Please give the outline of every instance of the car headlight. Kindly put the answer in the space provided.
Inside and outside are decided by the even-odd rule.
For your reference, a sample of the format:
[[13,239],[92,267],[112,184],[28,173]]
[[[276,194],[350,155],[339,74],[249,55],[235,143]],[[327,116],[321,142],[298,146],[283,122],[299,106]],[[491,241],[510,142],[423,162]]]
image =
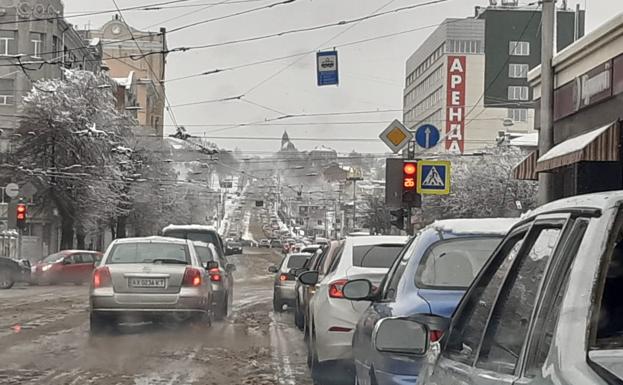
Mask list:
[[44,272],[49,270],[53,267],[51,266],[53,265],[50,264],[46,265],[42,267],[42,271],[44,271]]

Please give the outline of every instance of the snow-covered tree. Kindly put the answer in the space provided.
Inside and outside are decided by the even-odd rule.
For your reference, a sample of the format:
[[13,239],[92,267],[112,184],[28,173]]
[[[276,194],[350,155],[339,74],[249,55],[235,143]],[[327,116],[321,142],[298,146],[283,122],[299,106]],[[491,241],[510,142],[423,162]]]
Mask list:
[[485,149],[481,155],[459,156],[449,157],[452,162],[451,183],[451,194],[447,196],[424,196],[422,211],[424,224],[436,219],[480,217],[516,216],[522,212],[534,208],[536,203],[537,182],[518,180],[513,178],[512,169],[527,156],[525,152],[515,147],[500,146]]

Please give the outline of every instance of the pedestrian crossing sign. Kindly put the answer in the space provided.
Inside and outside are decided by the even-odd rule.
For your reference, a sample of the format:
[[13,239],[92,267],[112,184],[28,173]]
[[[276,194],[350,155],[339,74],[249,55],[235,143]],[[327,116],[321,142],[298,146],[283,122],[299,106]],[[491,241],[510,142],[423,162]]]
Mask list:
[[447,161],[426,161],[422,160],[418,161],[417,184],[417,193],[424,195],[448,195],[450,192],[450,184],[451,162]]

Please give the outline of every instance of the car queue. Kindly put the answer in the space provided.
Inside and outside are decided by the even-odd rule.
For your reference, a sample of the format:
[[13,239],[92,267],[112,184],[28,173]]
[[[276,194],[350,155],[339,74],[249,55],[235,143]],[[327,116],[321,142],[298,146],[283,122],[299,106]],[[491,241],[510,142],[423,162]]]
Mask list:
[[[314,384],[400,385],[409,384],[619,384],[623,377],[620,367],[620,350],[623,346],[623,300],[619,293],[623,283],[623,192],[614,192],[575,197],[548,204],[519,218],[441,220],[430,225],[410,239],[380,236],[359,236],[329,242],[298,271],[294,309],[296,326],[303,330],[308,348],[308,360]],[[365,266],[368,251],[377,254],[368,271]],[[357,248],[364,244],[372,246],[362,254]],[[395,252],[384,249],[377,253],[376,249],[393,245]]]

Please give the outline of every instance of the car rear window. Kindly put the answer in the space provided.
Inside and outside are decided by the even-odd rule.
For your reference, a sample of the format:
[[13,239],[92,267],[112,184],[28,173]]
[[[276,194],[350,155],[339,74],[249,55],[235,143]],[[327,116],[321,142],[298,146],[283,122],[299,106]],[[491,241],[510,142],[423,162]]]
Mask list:
[[308,257],[303,255],[293,255],[289,257],[287,264],[287,268],[290,269],[296,269],[304,267],[304,266],[307,261]]
[[423,288],[446,289],[465,289],[470,286],[472,282],[490,256],[501,241],[502,237],[473,237],[469,238],[453,239],[436,243],[429,249],[420,262],[416,276],[416,284]]
[[382,245],[376,245],[354,246],[353,249],[353,266],[369,268],[389,268],[393,263],[400,252],[403,249],[404,245],[400,244],[386,244]]
[[205,231],[198,231],[176,230],[169,230],[163,232],[163,236],[183,239],[187,239],[193,241],[198,241],[207,243],[211,243],[215,245],[219,244],[218,238],[215,232]]
[[176,261],[183,262],[187,264],[191,262],[189,253],[186,245],[167,243],[128,243],[124,244],[118,244],[113,247],[109,256],[106,261],[106,264],[122,264],[145,263],[175,263]]

